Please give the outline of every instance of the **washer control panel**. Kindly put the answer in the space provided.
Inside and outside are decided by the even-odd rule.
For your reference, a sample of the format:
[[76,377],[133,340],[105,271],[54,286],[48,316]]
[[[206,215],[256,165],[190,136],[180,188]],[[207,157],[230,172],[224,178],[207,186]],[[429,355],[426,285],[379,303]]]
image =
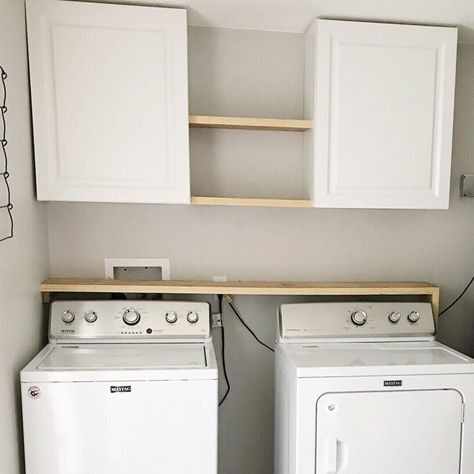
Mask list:
[[280,337],[283,339],[354,338],[388,337],[431,336],[435,335],[435,324],[431,304],[416,302],[396,302],[392,303],[382,302],[334,302],[332,303],[309,303],[287,304],[281,306],[279,316]]
[[81,339],[83,343],[89,338],[93,343],[99,340],[131,342],[138,339],[142,342],[146,340],[163,339],[183,340],[206,339],[210,338],[210,311],[209,304],[200,302],[123,300],[102,300],[98,301],[56,301],[51,304],[49,333],[50,339],[55,341],[62,340]]

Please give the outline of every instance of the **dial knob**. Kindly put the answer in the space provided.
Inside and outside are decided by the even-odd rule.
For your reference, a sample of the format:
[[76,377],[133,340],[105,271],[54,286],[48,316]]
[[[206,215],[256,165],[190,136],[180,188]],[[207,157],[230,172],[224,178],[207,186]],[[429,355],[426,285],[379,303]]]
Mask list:
[[361,326],[365,324],[367,320],[367,314],[363,311],[359,310],[352,313],[351,318],[352,322],[356,325]]
[[89,323],[94,323],[98,318],[98,317],[97,313],[91,310],[89,311],[87,311],[84,315],[84,319]]
[[69,310],[67,310],[62,313],[62,320],[63,322],[68,324],[73,322],[75,318],[75,315]]
[[192,311],[187,314],[187,320],[188,322],[193,324],[197,322],[198,322],[199,318],[198,312]]
[[132,308],[127,308],[123,314],[123,319],[124,323],[131,326],[135,325],[140,321],[141,317],[140,313],[136,310]]
[[172,311],[166,313],[165,318],[166,322],[170,323],[171,324],[175,323],[177,321],[178,317],[176,313],[177,312]]
[[411,311],[408,315],[408,320],[412,323],[416,323],[420,318],[420,313],[417,311]]
[[389,321],[394,324],[399,322],[401,318],[401,314],[399,312],[395,311],[393,312],[391,312],[388,317]]

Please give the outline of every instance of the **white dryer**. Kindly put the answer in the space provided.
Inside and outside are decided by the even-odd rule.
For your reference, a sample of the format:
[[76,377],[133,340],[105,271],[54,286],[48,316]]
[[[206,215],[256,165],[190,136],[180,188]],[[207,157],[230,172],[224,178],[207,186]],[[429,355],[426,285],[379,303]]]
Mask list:
[[474,360],[433,340],[435,329],[431,305],[426,303],[308,303],[282,305],[279,314],[276,360],[276,440],[275,458],[276,474],[470,474],[474,471]]
[[157,474],[217,474],[217,365],[210,334],[209,304],[195,302],[141,301],[57,301],[52,304],[50,312],[49,344],[21,372],[21,380],[26,468],[26,474]]

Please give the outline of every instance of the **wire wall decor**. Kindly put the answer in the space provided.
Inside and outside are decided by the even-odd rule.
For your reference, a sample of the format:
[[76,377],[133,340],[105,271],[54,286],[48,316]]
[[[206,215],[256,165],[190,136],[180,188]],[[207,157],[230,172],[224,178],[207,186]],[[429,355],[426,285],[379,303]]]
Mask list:
[[7,74],[4,69],[0,65],[0,242],[9,239],[13,237],[13,219],[12,212],[13,206],[11,202],[11,193],[8,180],[9,176],[8,165],[8,161],[6,149],[7,145],[6,132],[7,134],[6,117],[7,109],[6,105],[7,101],[7,95],[6,84]]

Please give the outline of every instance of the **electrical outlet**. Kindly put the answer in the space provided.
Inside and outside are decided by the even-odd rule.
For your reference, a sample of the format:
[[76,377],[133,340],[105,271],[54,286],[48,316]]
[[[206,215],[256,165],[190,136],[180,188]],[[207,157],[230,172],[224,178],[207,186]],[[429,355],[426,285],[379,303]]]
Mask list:
[[222,327],[222,314],[220,313],[212,313],[211,316],[211,320],[212,328],[215,328]]
[[468,174],[466,175],[462,175],[461,178],[461,184],[460,188],[461,192],[461,197],[474,197],[474,174]]
[[220,283],[224,283],[228,281],[228,280],[227,276],[213,276],[212,279],[213,282]]

